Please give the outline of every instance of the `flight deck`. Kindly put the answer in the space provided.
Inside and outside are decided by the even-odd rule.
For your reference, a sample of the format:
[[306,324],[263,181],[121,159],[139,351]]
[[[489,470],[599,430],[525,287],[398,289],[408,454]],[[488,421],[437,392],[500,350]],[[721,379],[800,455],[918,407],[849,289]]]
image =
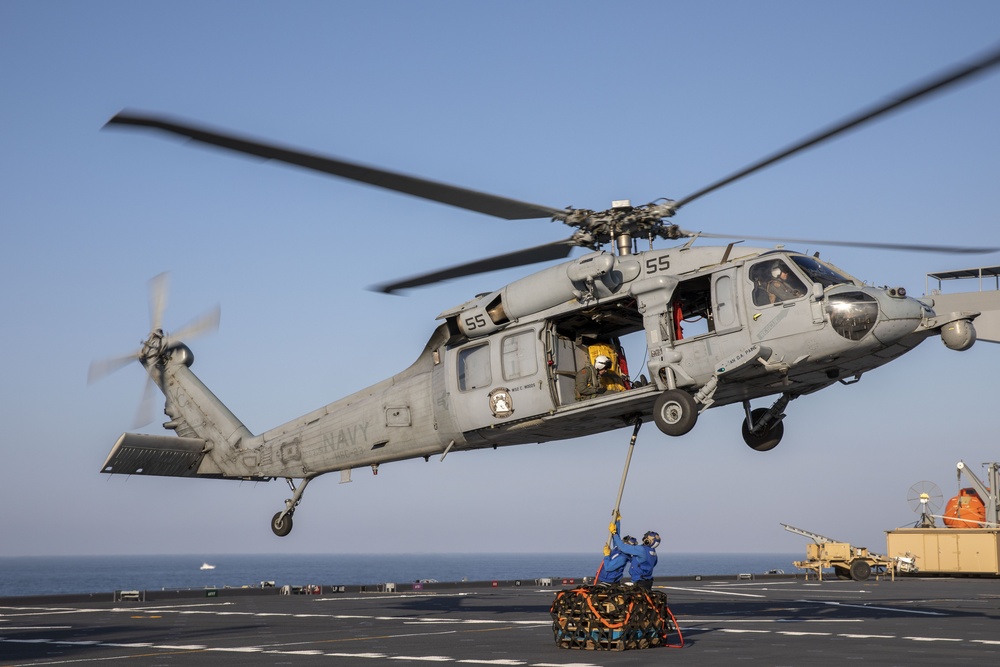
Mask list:
[[[123,663],[131,665],[359,665],[375,667],[406,664],[519,665],[538,667],[583,667],[587,665],[710,665],[741,664],[779,665],[863,663],[877,665],[999,664],[1000,660],[1000,578],[910,578],[859,582],[838,580],[820,582],[786,575],[754,578],[657,579],[655,588],[667,594],[683,636],[683,647],[619,651],[566,650],[555,645],[549,608],[556,592],[571,586],[540,586],[532,582],[426,584],[422,590],[364,591],[355,586],[336,593],[282,595],[273,589],[141,593],[138,600],[119,594],[89,597],[0,599],[0,665]],[[681,643],[673,633],[668,641]]]

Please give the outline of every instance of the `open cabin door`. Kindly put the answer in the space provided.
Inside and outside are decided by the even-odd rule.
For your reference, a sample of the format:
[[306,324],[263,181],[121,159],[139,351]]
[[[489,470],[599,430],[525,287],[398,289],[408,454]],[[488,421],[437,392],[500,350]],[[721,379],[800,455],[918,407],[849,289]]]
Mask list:
[[670,364],[677,386],[698,386],[702,381],[695,378],[709,378],[721,362],[746,348],[750,342],[740,306],[741,291],[738,281],[738,268],[731,267],[681,280],[674,292],[671,309],[673,323],[672,340],[674,349],[681,355],[682,363]]
[[484,338],[450,348],[446,352],[446,371],[452,406],[460,431],[467,432],[520,420],[550,412],[553,408],[553,400],[548,384],[549,373],[546,364],[542,324],[536,324],[520,328],[511,328]]

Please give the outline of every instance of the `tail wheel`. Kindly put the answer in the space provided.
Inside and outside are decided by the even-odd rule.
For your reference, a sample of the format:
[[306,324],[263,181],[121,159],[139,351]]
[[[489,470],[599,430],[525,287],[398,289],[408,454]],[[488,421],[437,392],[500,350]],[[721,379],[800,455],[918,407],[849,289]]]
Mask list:
[[[762,434],[756,435],[751,432],[750,426],[746,419],[744,419],[742,429],[742,434],[746,444],[756,451],[768,451],[774,448],[782,440],[784,427],[781,421],[771,425],[769,429]],[[761,419],[768,412],[768,408],[757,408],[752,411],[751,416],[754,423]]]
[[278,512],[273,516],[271,523],[271,528],[275,535],[282,537],[286,536],[292,531],[292,517],[290,513],[282,515],[282,512]]
[[683,390],[673,389],[662,393],[655,402],[653,414],[656,425],[663,433],[672,436],[680,436],[686,434],[694,427],[698,417],[697,406],[692,396]]

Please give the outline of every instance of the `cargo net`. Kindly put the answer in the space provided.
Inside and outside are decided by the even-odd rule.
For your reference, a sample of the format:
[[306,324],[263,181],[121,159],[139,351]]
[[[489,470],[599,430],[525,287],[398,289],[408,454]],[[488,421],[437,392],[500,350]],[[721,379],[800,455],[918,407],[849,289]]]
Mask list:
[[[683,646],[683,638],[667,603],[666,593],[616,584],[611,585],[584,586],[558,592],[550,610],[553,620],[553,630],[556,643],[560,648],[616,651],[651,648],[661,646],[679,648]],[[675,633],[679,641],[676,645],[668,643],[669,633]]]

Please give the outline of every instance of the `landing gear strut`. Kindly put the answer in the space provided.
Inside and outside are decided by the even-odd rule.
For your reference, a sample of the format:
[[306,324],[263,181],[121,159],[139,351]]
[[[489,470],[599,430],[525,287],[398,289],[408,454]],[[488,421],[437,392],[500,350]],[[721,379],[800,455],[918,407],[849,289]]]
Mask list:
[[285,479],[293,492],[293,496],[285,501],[286,506],[284,510],[277,513],[272,517],[271,524],[271,528],[275,535],[282,537],[286,536],[291,532],[293,524],[292,520],[292,516],[297,506],[301,500],[302,495],[307,485],[311,478],[305,478],[297,488],[294,483],[294,481],[290,478]]
[[746,413],[742,428],[742,435],[748,446],[757,451],[769,451],[778,445],[783,436],[783,427],[784,409],[795,396],[788,394],[782,394],[770,408],[759,408],[751,411],[749,401],[744,401],[743,405]]

